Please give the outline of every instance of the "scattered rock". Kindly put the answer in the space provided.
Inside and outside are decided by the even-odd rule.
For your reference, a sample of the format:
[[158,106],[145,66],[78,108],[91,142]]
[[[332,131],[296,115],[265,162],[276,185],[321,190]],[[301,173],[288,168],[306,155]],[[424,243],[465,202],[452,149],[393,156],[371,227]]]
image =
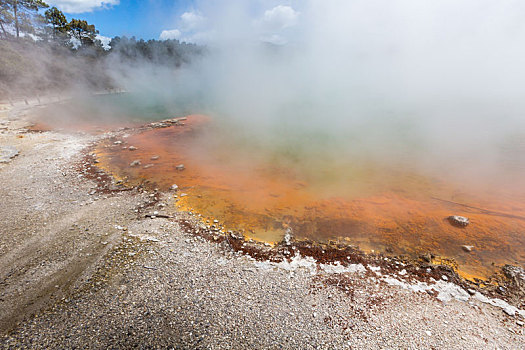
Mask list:
[[139,160],[135,160],[131,162],[130,165],[132,167],[136,166],[140,166],[141,165],[141,161]]
[[431,263],[432,261],[432,255],[430,253],[424,254],[419,257],[424,261],[428,263]]
[[128,150],[129,149],[131,151],[137,150],[137,147],[133,146],[129,146]]
[[153,160],[157,160],[161,157],[157,155],[152,156],[150,159]]
[[515,280],[525,282],[525,270],[521,267],[507,264],[502,268],[503,272],[508,278],[515,279]]
[[288,229],[285,234],[283,238],[283,243],[288,246],[291,245],[293,238],[293,236],[291,230]]
[[469,226],[469,219],[465,217],[461,216],[453,215],[447,218],[452,225],[459,227],[466,227],[468,224]]
[[154,166],[154,164],[147,164],[142,168],[146,169],[150,168]]
[[473,250],[474,246],[470,245],[463,245],[461,246],[463,250],[467,252],[471,252]]
[[180,171],[186,170],[185,169],[185,168],[184,164],[180,164],[176,166],[176,169]]
[[154,219],[157,218],[172,218],[172,216],[163,214],[158,214],[158,211],[157,214],[146,214],[145,217],[148,218]]
[[521,295],[525,294],[525,271],[522,267],[506,264],[502,269],[505,276],[510,279],[510,284],[511,288],[517,291],[521,291]]
[[178,190],[179,186],[178,188],[178,185],[174,184],[170,187],[170,191],[171,190],[175,191]]
[[0,146],[0,163],[7,163],[11,161],[11,159],[18,155],[19,153],[18,149],[13,146]]
[[122,144],[122,141],[118,140],[119,141],[115,141],[114,144],[117,145]]

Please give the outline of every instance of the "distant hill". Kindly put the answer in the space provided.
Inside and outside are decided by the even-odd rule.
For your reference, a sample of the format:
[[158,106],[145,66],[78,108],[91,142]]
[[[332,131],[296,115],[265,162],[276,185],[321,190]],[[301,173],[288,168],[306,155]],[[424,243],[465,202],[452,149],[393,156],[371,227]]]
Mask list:
[[61,45],[55,42],[35,41],[28,37],[15,40],[0,40],[0,99],[15,98],[27,96],[42,95],[77,89],[83,89],[98,91],[118,87],[118,83],[110,75],[108,69],[118,64],[120,70],[145,63],[176,69],[182,65],[191,61],[192,57],[200,55],[204,52],[203,48],[193,44],[181,43],[175,40],[158,41],[154,40],[147,41],[117,37],[111,40],[109,50],[104,50],[101,45],[93,45],[85,47],[74,48],[69,45]]

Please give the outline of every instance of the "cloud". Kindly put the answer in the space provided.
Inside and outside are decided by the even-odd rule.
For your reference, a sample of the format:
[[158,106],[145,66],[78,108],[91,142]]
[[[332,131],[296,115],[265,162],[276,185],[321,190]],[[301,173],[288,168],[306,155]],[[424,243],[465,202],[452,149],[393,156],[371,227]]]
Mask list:
[[[281,32],[283,29],[292,27],[297,24],[300,13],[289,6],[281,5],[276,6],[263,12],[262,9],[258,9],[259,17],[255,19],[243,11],[247,5],[242,2],[235,0],[219,5],[204,6],[202,9],[184,12],[179,18],[172,31],[180,41],[202,44],[230,39],[236,36],[245,37],[254,34],[261,41],[281,45],[287,44],[288,40]],[[229,29],[243,26],[244,24],[250,27],[245,27],[236,33],[230,33]],[[169,31],[164,31],[161,35],[161,39],[165,39]],[[223,18],[228,18],[227,23],[222,24]]]
[[290,6],[279,5],[269,10],[265,11],[262,20],[259,22],[268,30],[278,31],[289,27],[295,26],[298,22],[299,12],[297,12]]
[[300,13],[289,6],[282,5],[278,5],[264,12],[262,16],[252,22],[254,27],[260,34],[260,41],[280,45],[284,45],[288,43],[288,38],[283,32],[284,29],[293,27],[297,25]]
[[190,31],[197,30],[203,27],[204,24],[206,19],[202,16],[194,12],[184,12],[180,17],[181,21],[180,22],[180,28],[184,31]]
[[180,38],[182,33],[177,29],[173,29],[171,30],[163,30],[160,35],[159,38],[161,40],[179,39]]
[[204,43],[209,39],[210,35],[206,26],[206,18],[203,16],[195,12],[184,12],[180,17],[177,23],[177,29],[167,30],[162,31],[159,37],[160,40],[177,39],[184,42],[195,43]]
[[55,6],[61,10],[67,13],[79,13],[90,12],[96,9],[103,9],[111,7],[119,4],[120,0],[50,0],[52,1],[47,1],[50,5]]

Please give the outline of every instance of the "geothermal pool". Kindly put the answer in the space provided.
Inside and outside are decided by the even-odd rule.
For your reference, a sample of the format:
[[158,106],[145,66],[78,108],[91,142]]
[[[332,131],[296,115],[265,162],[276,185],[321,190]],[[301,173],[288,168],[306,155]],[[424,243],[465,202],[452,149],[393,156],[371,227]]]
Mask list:
[[[365,251],[378,251],[387,254],[416,256],[429,253],[457,261],[462,276],[486,278],[506,263],[525,264],[525,193],[519,171],[497,183],[478,181],[458,183],[454,177],[447,177],[444,172],[436,176],[390,162],[379,162],[363,157],[350,156],[330,157],[321,152],[259,147],[236,137],[236,130],[228,130],[204,116],[192,115],[183,124],[166,128],[150,129],[100,143],[96,150],[100,167],[131,185],[144,183],[153,188],[168,189],[174,184],[179,186],[177,207],[202,215],[203,220],[219,220],[227,229],[242,231],[247,237],[268,242],[279,242],[288,228],[297,239],[310,239],[324,242],[331,240],[356,246]],[[453,226],[446,218],[451,215],[461,215],[470,218],[470,224],[464,227]],[[141,165],[130,166],[137,159]],[[470,253],[462,246],[472,246]]]

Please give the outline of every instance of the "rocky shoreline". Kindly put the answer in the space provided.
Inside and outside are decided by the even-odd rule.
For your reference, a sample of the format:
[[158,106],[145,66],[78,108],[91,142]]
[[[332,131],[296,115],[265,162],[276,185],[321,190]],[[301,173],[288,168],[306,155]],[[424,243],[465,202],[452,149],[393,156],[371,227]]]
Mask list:
[[[176,212],[171,194],[142,186],[127,188],[98,169],[89,146],[112,134],[90,135],[81,133],[29,132],[25,109],[14,106],[0,111],[0,145],[15,147],[19,154],[0,166],[1,189],[0,284],[0,348],[99,348],[103,347],[244,348],[455,348],[472,349],[489,348],[512,349],[524,347],[523,287],[519,270],[509,268],[489,283],[463,281],[449,266],[422,259],[394,258],[377,254],[367,255],[351,247],[290,240],[273,247],[245,239],[238,233],[220,234],[220,230],[201,222],[188,213]],[[150,127],[171,126],[154,123]]]

